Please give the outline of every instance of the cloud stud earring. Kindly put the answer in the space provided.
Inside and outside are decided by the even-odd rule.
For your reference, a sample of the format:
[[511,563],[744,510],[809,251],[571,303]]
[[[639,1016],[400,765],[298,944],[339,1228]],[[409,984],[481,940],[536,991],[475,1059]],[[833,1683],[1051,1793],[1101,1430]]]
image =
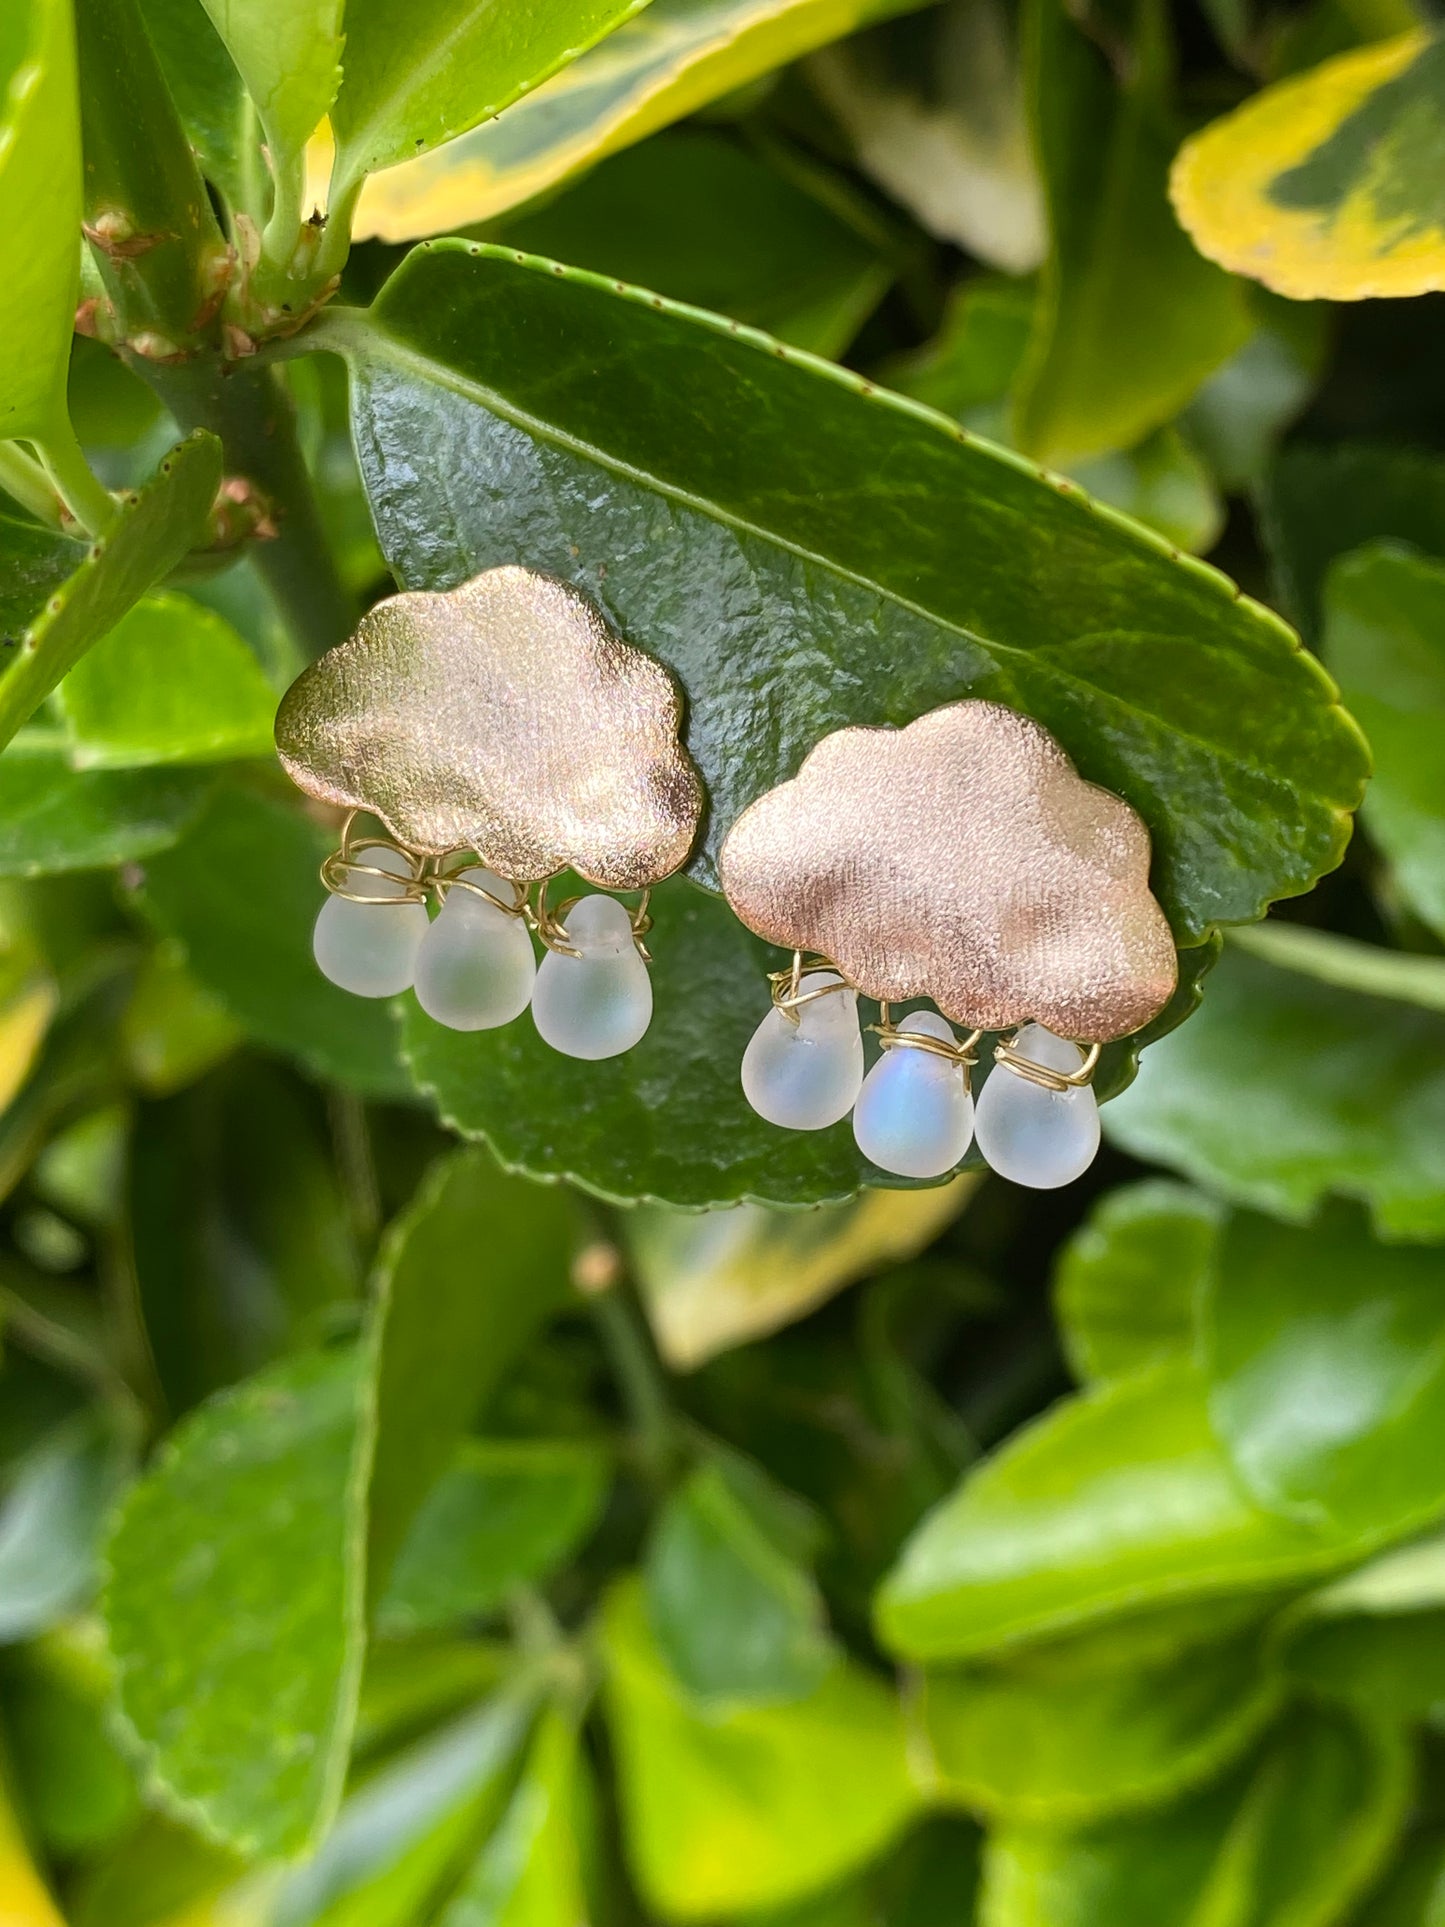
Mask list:
[[[302,673],[283,700],[276,721],[277,754],[305,793],[349,812],[340,847],[321,868],[330,895],[318,918],[313,950],[326,976],[361,995],[388,996],[412,986],[428,1015],[456,1030],[492,1029],[531,1008],[540,1036],[563,1054],[599,1060],[628,1049],[644,1035],[653,1013],[645,934],[649,890],[685,862],[701,820],[702,784],[680,741],[681,697],[666,669],[613,633],[593,604],[567,585],[520,567],[506,565],[442,593],[405,592],[375,605],[352,636]],[[549,905],[549,883],[570,869],[600,892]],[[375,818],[387,836],[355,836],[360,814]],[[631,909],[606,891],[641,897]],[[545,950],[538,970],[532,935]]]
[[[1103,1042],[1133,1034],[1161,1010],[1176,985],[1177,960],[1169,927],[1148,886],[1150,843],[1143,821],[1119,798],[1080,777],[1055,739],[1041,725],[994,702],[970,700],[941,707],[903,729],[844,728],[823,739],[794,778],[753,802],[728,832],[719,860],[725,897],[749,929],[794,953],[793,968],[773,978],[773,1002],[745,1056],[744,1089],[760,1115],[793,1128],[820,1128],[852,1112],[856,1142],[879,1168],[914,1179],[940,1176],[958,1164],[973,1138],[995,1171],[1041,1189],[1067,1182],[1088,1167],[1099,1145],[1097,1107],[1090,1082]],[[877,1001],[880,1056],[864,1077],[857,997]],[[993,1070],[974,1105],[970,1077],[985,1033],[998,1033]],[[893,1020],[893,1007],[923,999],[936,1007]],[[826,1020],[807,1013],[827,1000],[836,1006]]]

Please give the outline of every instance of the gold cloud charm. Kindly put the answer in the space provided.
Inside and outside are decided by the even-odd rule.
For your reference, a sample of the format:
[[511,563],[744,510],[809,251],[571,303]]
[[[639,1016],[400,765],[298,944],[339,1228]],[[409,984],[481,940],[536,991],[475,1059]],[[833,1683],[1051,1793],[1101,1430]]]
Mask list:
[[[430,1019],[461,1032],[496,1028],[529,1011],[542,1041],[565,1055],[594,1061],[619,1055],[641,1041],[651,1022],[648,891],[682,865],[696,836],[704,797],[700,780],[680,741],[681,695],[664,667],[613,634],[593,605],[566,584],[516,566],[493,569],[445,593],[404,593],[374,606],[352,636],[303,673],[283,699],[274,728],[278,753],[291,778],[309,795],[349,811],[338,848],[321,867],[328,895],[315,924],[312,949],[323,975],[352,994],[387,998],[411,990]],[[607,891],[643,892],[634,909],[600,893],[549,906],[547,880],[567,868]],[[388,838],[356,833],[359,813],[378,818]],[[539,969],[532,939],[546,951]]]
[[[1149,888],[1150,841],[1142,820],[1120,799],[1080,777],[1055,739],[1036,722],[989,701],[964,701],[937,710],[901,730],[846,728],[824,738],[795,777],[754,802],[733,825],[720,852],[723,889],[736,914],[757,934],[794,952],[792,967],[772,975],[773,998],[741,1060],[743,1092],[760,1116],[786,1129],[824,1129],[851,1115],[856,1144],[880,1170],[911,1179],[939,1178],[958,1166],[972,1142],[999,1174],[1035,1188],[1052,1188],[1081,1175],[1100,1145],[1098,1109],[1090,1081],[1103,1042],[1137,1031],[1167,1003],[1177,980],[1172,932]],[[975,1105],[970,1081],[983,1031],[1011,1031],[994,1047],[995,1068]],[[866,1069],[858,996],[878,1002],[878,1059]],[[893,1021],[889,1006],[922,998],[937,1006]]]
[[697,833],[703,797],[700,779],[680,741],[681,698],[663,665],[616,637],[590,602],[560,581],[511,565],[492,569],[446,593],[406,592],[380,602],[364,616],[356,633],[305,671],[284,697],[274,727],[279,759],[297,785],[316,799],[376,816],[405,848],[429,857],[467,849],[504,878],[531,883],[568,867],[607,890],[641,890],[672,874],[685,860]]

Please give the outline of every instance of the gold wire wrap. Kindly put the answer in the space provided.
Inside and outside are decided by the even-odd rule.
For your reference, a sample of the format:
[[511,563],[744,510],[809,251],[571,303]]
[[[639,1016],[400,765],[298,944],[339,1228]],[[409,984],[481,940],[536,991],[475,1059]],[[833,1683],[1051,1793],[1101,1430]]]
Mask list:
[[[425,860],[387,837],[353,837],[353,826],[361,811],[352,809],[343,822],[340,846],[324,858],[319,869],[320,878],[328,892],[349,901],[370,905],[426,903],[429,888]],[[404,877],[373,864],[357,861],[359,855],[372,849],[390,849],[404,857],[412,867],[409,875]],[[381,878],[398,887],[394,894],[376,896],[348,887],[351,879],[357,876]]]
[[1025,1058],[1013,1049],[1014,1039],[1000,1041],[994,1052],[995,1062],[1008,1067],[1026,1080],[1044,1089],[1059,1093],[1089,1085],[1101,1055],[1103,1044],[1096,1042],[1087,1046],[1076,1040],[1066,1040],[1076,1043],[1076,1047],[1086,1051],[1084,1062],[1073,1072],[1063,1073]]
[[[575,896],[567,899],[553,909],[547,902],[548,888],[559,872],[539,880],[535,887],[535,903],[526,901],[522,910],[528,924],[548,951],[577,959],[583,954],[567,941],[564,924],[567,913],[581,900]],[[633,945],[644,964],[651,965],[654,960],[643,939],[653,926],[650,911],[651,886],[643,890],[638,904],[630,915]]]
[[[458,888],[471,893],[510,917],[527,919],[527,892],[524,886],[510,878],[504,879],[513,891],[513,900],[509,903],[503,901],[483,885],[459,872],[468,868],[486,868],[474,851],[453,851],[433,861],[426,879],[429,888],[439,905],[444,905],[451,888]],[[444,867],[460,858],[465,858],[455,871]]]
[[[795,950],[790,967],[767,975],[773,1005],[795,1026],[799,1023],[798,1011],[805,1005],[833,993],[855,988],[828,958]],[[800,988],[802,976],[818,971],[836,972],[839,981],[804,991]]]
[[891,1022],[889,1002],[883,1001],[879,1007],[879,1022],[866,1028],[878,1037],[881,1050],[901,1048],[920,1050],[960,1066],[964,1070],[966,1088],[969,1082],[969,1071],[978,1064],[977,1047],[984,1034],[982,1030],[975,1029],[963,1040],[950,1041],[923,1033],[902,1031]]

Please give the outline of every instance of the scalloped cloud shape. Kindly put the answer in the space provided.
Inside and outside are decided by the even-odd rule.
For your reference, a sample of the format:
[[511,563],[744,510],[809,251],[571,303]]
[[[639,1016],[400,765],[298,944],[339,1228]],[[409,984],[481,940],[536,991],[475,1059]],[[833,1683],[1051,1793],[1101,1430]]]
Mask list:
[[323,802],[374,813],[403,845],[430,854],[472,849],[496,872],[525,883],[569,867],[605,889],[645,888],[681,867],[695,839],[703,803],[702,783],[680,740],[681,697],[664,666],[614,635],[590,601],[561,581],[508,564],[442,593],[408,592],[384,600],[367,613],[355,634],[304,671],[282,701],[274,728],[280,761],[300,788]]
[[1176,987],[1177,959],[1170,927],[1149,887],[1150,842],[1145,824],[1123,800],[1080,777],[1057,741],[1041,725],[996,703],[973,700],[939,708],[903,729],[846,727],[814,747],[796,777],[754,801],[732,826],[720,854],[723,892],[743,923],[774,944],[825,955],[869,997],[894,1003],[927,996],[949,1018],[972,1029],[1001,1030],[1033,1019],[1064,1036],[1094,1043],[1132,1034],[1160,1011]]

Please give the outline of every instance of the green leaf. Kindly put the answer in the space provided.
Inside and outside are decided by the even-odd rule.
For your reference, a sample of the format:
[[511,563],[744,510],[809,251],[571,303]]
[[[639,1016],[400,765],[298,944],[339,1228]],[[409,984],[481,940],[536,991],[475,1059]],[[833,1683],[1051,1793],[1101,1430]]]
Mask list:
[[534,199],[548,188],[816,47],[871,21],[911,8],[918,0],[652,0],[652,5],[495,121],[485,122],[457,141],[369,181],[361,199],[356,234],[399,242],[476,224]]
[[87,555],[87,545],[67,535],[0,513],[0,639],[7,648],[18,641],[54,590],[76,571]]
[[233,210],[253,210],[264,203],[260,187],[265,167],[256,110],[246,93],[236,66],[205,7],[205,0],[139,0],[145,26],[187,136],[205,177],[221,190]]
[[983,274],[966,279],[951,294],[936,335],[922,347],[885,362],[879,376],[889,387],[953,418],[976,433],[1007,443],[1010,429],[1006,401],[1027,349],[1038,297],[1035,279]]
[[541,1718],[516,1790],[496,1830],[438,1921],[438,1927],[584,1927],[589,1915],[584,1878],[584,1823],[590,1812],[589,1786],[576,1713],[554,1705]]
[[219,1395],[176,1428],[124,1503],[111,1542],[104,1609],[117,1672],[120,1711],[165,1803],[248,1856],[294,1853],[322,1834],[339,1804],[354,1717],[362,1644],[365,1475],[370,1451],[369,1397],[356,1354],[304,1354]]
[[1278,1664],[1290,1679],[1317,1693],[1344,1699],[1383,1718],[1405,1722],[1430,1715],[1445,1702],[1445,1537],[1438,1535],[1391,1551],[1301,1600],[1277,1622],[1274,1642]]
[[397,1055],[395,1026],[389,1006],[349,996],[323,978],[311,955],[311,931],[324,899],[318,864],[337,839],[286,801],[232,782],[218,788],[193,827],[173,849],[152,859],[146,868],[139,905],[161,930],[179,944],[189,970],[251,1037],[298,1060],[307,1070],[371,1095],[396,1096],[411,1089]]
[[1094,498],[1120,510],[1157,532],[1177,548],[1201,554],[1213,548],[1224,526],[1224,508],[1204,463],[1173,425],[1159,429],[1131,448],[1073,463],[1069,474]]
[[492,225],[486,238],[631,283],[758,327],[802,349],[835,358],[847,348],[894,278],[878,217],[835,176],[818,172],[782,150],[766,158],[710,130],[692,127],[666,133],[608,160],[555,200]]
[[87,1601],[97,1579],[97,1546],[104,1516],[116,1492],[125,1465],[112,1430],[96,1415],[84,1414],[63,1422],[32,1448],[12,1472],[0,1512],[0,1643],[32,1638]]
[[1352,1927],[1445,1927],[1445,1832],[1434,1826],[1409,1836],[1402,1851],[1378,1887],[1372,1890]]
[[1445,958],[1387,949],[1312,927],[1272,921],[1232,933],[1231,946],[1263,961],[1345,991],[1410,1004],[1429,1011],[1445,1011]]
[[35,1831],[48,1853],[64,1858],[94,1854],[134,1826],[140,1814],[140,1796],[129,1764],[107,1732],[109,1677],[93,1619],[62,1626],[24,1650],[7,1676],[5,1689],[7,1746]]
[[195,545],[202,543],[221,472],[221,446],[214,436],[200,430],[173,449],[144,488],[121,499],[117,515],[72,576],[52,594],[22,640],[16,658],[0,679],[0,746],[8,742],[49,693],[93,645],[112,630],[129,609]]
[[1397,546],[1376,545],[1339,560],[1330,572],[1325,593],[1326,621],[1323,654],[1370,741],[1376,768],[1363,808],[1366,827],[1391,864],[1397,885],[1410,907],[1445,938],[1445,782],[1438,751],[1445,722],[1445,645],[1441,635],[1445,612],[1445,564],[1433,563]]
[[203,777],[188,771],[75,772],[64,753],[44,737],[32,743],[22,736],[0,758],[0,877],[37,877],[78,870],[100,869],[145,858],[173,845],[203,805],[209,785]]
[[1150,43],[1167,30],[1152,0],[1141,0],[1130,84],[1120,87],[1102,49],[1091,41],[1061,0],[1034,0],[1027,35],[1032,115],[1048,210],[1051,245],[1043,276],[1041,304],[1017,402],[1015,428],[1021,448],[1056,467],[1132,445],[1176,415],[1203,381],[1245,341],[1253,327],[1240,286],[1196,254],[1170,211],[1165,183],[1175,137],[1153,71],[1160,54]]
[[194,980],[166,943],[155,945],[143,959],[121,1021],[120,1039],[128,1073],[142,1092],[151,1097],[172,1096],[221,1062],[239,1043],[241,1033],[218,1002]]
[[337,179],[342,189],[372,172],[409,160],[492,118],[577,57],[646,5],[648,0],[536,0],[521,10],[488,4],[486,0],[420,0],[400,16],[388,0],[346,0],[344,71],[331,119],[338,147]]
[[1259,1626],[1247,1624],[1227,1637],[1152,1654],[1127,1620],[1101,1656],[1097,1638],[1039,1648],[988,1667],[926,1674],[917,1707],[945,1796],[1007,1823],[1074,1825],[1120,1811],[1156,1803],[1211,1776],[1252,1741],[1276,1708],[1280,1691],[1262,1665]]
[[518,1587],[545,1583],[591,1533],[608,1492],[608,1464],[597,1448],[583,1443],[465,1439],[454,1461],[422,1504],[401,1547],[378,1606],[377,1623],[383,1633],[397,1637],[439,1631],[495,1612]]
[[65,423],[66,381],[78,286],[82,198],[80,129],[73,19],[69,0],[10,0],[0,27],[0,229],[7,267],[0,293],[0,340],[6,344],[0,374],[0,441],[19,437],[45,439]]
[[1308,1219],[1324,1196],[1336,1193],[1364,1199],[1384,1237],[1445,1238],[1445,1142],[1434,1120],[1445,1115],[1445,1019],[1404,1002],[1350,992],[1229,947],[1196,1019],[1142,1061],[1140,1078],[1102,1114],[1108,1140],[1141,1159],[1168,1165],[1233,1201],[1295,1221]]
[[[708,883],[718,838],[747,802],[789,775],[822,734],[845,723],[905,722],[946,699],[989,695],[1039,716],[1087,775],[1128,798],[1154,834],[1155,885],[1182,941],[1195,942],[1214,921],[1251,919],[1270,898],[1300,890],[1336,859],[1363,774],[1363,747],[1322,677],[1279,626],[1211,570],[1169,556],[1147,537],[935,419],[769,344],[585,276],[458,242],[415,251],[367,318],[330,315],[318,335],[351,356],[357,445],[384,548],[405,585],[440,589],[502,560],[547,570],[594,594],[622,633],[668,662],[690,698],[689,748],[711,792],[710,832],[692,867]],[[676,434],[677,409],[732,422],[726,439]],[[452,482],[460,471],[482,478],[459,502]]]
[[880,1634],[893,1651],[915,1660],[962,1658],[1062,1632],[1104,1617],[1172,1601],[1261,1588],[1342,1562],[1350,1550],[1338,1537],[1302,1521],[1268,1514],[1252,1504],[1210,1429],[1205,1384],[1189,1364],[1176,1361],[1060,1402],[967,1476],[955,1492],[923,1520],[881,1589],[876,1609]]
[[1445,461],[1416,448],[1345,442],[1331,446],[1302,442],[1285,447],[1263,479],[1260,521],[1271,551],[1278,602],[1312,642],[1320,631],[1325,577],[1333,559],[1369,543],[1388,537],[1407,542],[1435,556],[1445,557]]
[[693,1370],[721,1352],[800,1319],[838,1291],[884,1267],[916,1257],[964,1209],[978,1182],[968,1173],[939,1188],[916,1191],[870,1190],[847,1202],[795,1213],[744,1202],[717,1215],[642,1203],[620,1223],[653,1332],[663,1357],[675,1370]]
[[418,1510],[452,1461],[459,1441],[530,1339],[562,1303],[569,1289],[569,1263],[577,1226],[565,1196],[505,1175],[484,1150],[467,1148],[436,1164],[411,1205],[389,1232],[378,1262],[378,1289],[386,1325],[377,1390],[378,1441],[371,1490],[370,1557],[373,1586],[382,1584]]
[[186,597],[162,593],[140,600],[67,676],[56,693],[60,712],[68,727],[71,759],[81,769],[132,768],[163,764],[200,764],[271,755],[275,697],[253,653],[225,620]]
[[1307,1230],[1240,1213],[1227,1226],[1205,1295],[1202,1328],[1212,1424],[1239,1476],[1260,1504],[1359,1540],[1400,1535],[1445,1511],[1445,1251],[1376,1244],[1355,1210],[1338,1206]]
[[1145,1366],[1191,1355],[1201,1295],[1214,1260],[1224,1214],[1217,1202],[1187,1187],[1161,1180],[1148,1180],[1107,1193],[1063,1247],[1056,1265],[1054,1284],[1055,1307],[1070,1368],[1082,1382],[1115,1380]]
[[[478,1832],[500,1809],[508,1775],[523,1744],[532,1711],[532,1695],[514,1687],[399,1752],[351,1794],[317,1854],[285,1875],[264,1913],[266,1927],[411,1927],[448,1883]],[[244,1920],[245,1884],[237,1896]]]
[[408,999],[401,1024],[405,1058],[417,1086],[433,1099],[444,1123],[467,1136],[483,1138],[507,1169],[566,1178],[607,1199],[657,1198],[690,1207],[756,1196],[792,1204],[848,1197],[874,1172],[855,1145],[847,1122],[822,1132],[782,1134],[755,1116],[742,1095],[737,1073],[747,1041],[768,1007],[765,975],[772,957],[720,901],[682,883],[669,883],[652,897],[655,1016],[638,1046],[611,1061],[568,1063],[565,1091],[557,1085],[557,1059],[528,1018],[498,1030],[460,1034],[438,1025]]
[[609,1719],[618,1760],[624,1831],[631,1869],[646,1902],[669,1919],[707,1919],[782,1905],[827,1886],[870,1859],[899,1832],[920,1802],[909,1774],[901,1711],[889,1688],[849,1661],[832,1669],[808,1698],[782,1705],[703,1710],[690,1701],[672,1678],[649,1636],[640,1587],[624,1580],[608,1599],[605,1621]]
[[235,65],[257,110],[276,177],[281,180],[297,165],[306,143],[331,106],[341,79],[343,0],[201,0]]
[[1170,186],[1179,217],[1202,252],[1236,274],[1250,274],[1281,294],[1298,300],[1416,295],[1445,286],[1445,214],[1434,182],[1445,130],[1439,98],[1445,75],[1445,42],[1418,27],[1386,42],[1357,49],[1269,87],[1186,142],[1176,161]]
[[918,20],[880,25],[822,49],[807,62],[807,77],[851,141],[859,165],[889,196],[908,208],[927,232],[1010,274],[1026,273],[1040,264],[1046,248],[1042,195],[1029,141],[1015,22],[1003,5],[954,0],[928,9]]
[[827,1629],[826,1608],[807,1565],[777,1529],[778,1493],[768,1491],[761,1475],[744,1462],[715,1457],[702,1463],[670,1497],[655,1522],[644,1565],[644,1588],[651,1636],[678,1683],[695,1699],[726,1704],[797,1700],[814,1690],[839,1656]]
[[1223,490],[1241,493],[1262,478],[1280,435],[1303,410],[1320,374],[1326,344],[1323,315],[1312,307],[1294,308],[1282,301],[1265,304],[1263,295],[1252,304],[1263,325],[1202,384],[1181,418],[1191,445],[1198,450]]
[[986,1858],[982,1917],[997,1927],[1222,1927],[1332,1927],[1374,1877],[1398,1836],[1411,1792],[1408,1753],[1398,1738],[1322,1707],[1299,1710],[1278,1728],[1255,1762],[1203,1792],[1147,1815],[1111,1820],[1076,1833],[1020,1828],[994,1834]]

